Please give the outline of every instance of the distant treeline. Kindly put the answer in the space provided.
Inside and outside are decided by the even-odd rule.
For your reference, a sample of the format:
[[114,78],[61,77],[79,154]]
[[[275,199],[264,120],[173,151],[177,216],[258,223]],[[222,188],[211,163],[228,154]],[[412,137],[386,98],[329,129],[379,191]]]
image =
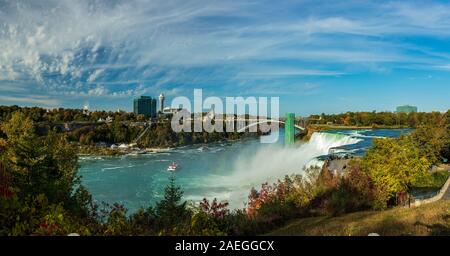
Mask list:
[[93,111],[89,113],[89,115],[84,114],[82,109],[66,109],[64,108],[46,109],[38,107],[20,107],[15,105],[13,106],[0,106],[0,122],[4,121],[9,120],[14,112],[19,111],[23,113],[28,117],[30,117],[33,122],[42,122],[57,123],[74,122],[72,121],[81,122],[95,122],[101,119],[105,120],[109,116],[115,120],[126,121],[143,121],[145,117],[141,116],[136,116],[133,112],[117,111]]
[[[62,108],[50,110],[36,107],[0,106],[0,123],[10,120],[14,112],[20,112],[33,121],[37,135],[45,136],[51,131],[55,131],[59,133],[65,133],[69,141],[85,146],[92,146],[101,143],[111,144],[132,143],[146,127],[143,125],[127,125],[126,122],[146,121],[143,116],[136,116],[135,114],[122,111],[116,112],[98,111],[90,112],[89,115],[85,114],[79,109],[64,109]],[[203,132],[183,132],[177,133],[172,130],[169,122],[164,123],[154,123],[151,128],[138,142],[138,146],[143,147],[170,147],[219,141],[240,139],[244,134],[235,132],[217,132],[213,133]],[[108,123],[97,121],[101,119],[104,120],[109,117],[113,120]],[[64,123],[71,123],[73,122],[80,122],[77,124],[64,127]],[[6,137],[0,130],[0,138]]]
[[442,117],[443,113],[437,112],[400,113],[390,112],[377,112],[350,112],[338,114],[330,114],[312,115],[309,117],[312,124],[332,124],[350,126],[401,126],[415,128],[421,125],[427,125],[436,124]]
[[[10,120],[13,112],[20,112],[33,121],[37,133],[44,137],[49,131],[64,132],[69,141],[87,146],[92,146],[102,143],[111,144],[132,143],[145,128],[143,125],[131,125],[127,122],[146,121],[143,116],[123,111],[94,111],[86,114],[80,109],[47,109],[36,107],[0,106],[0,123]],[[406,127],[416,128],[422,125],[432,125],[438,123],[444,114],[438,112],[420,113],[366,112],[348,112],[346,113],[329,115],[325,114],[310,116],[310,124],[330,124],[350,126],[368,126],[375,127],[379,126]],[[240,139],[244,134],[235,132],[219,132],[215,133],[201,132],[185,132],[177,133],[172,130],[169,122],[153,124],[153,126],[137,144],[141,147],[169,147],[228,140]],[[113,121],[106,123],[97,121],[106,119],[110,117]],[[64,123],[78,123],[69,127],[64,127]],[[0,130],[0,138],[5,137]]]
[[[236,140],[241,138],[245,134],[234,132],[217,132],[211,133],[205,132],[182,132],[178,133],[173,131],[169,122],[161,123],[153,124],[151,130],[150,128],[136,144],[140,147],[172,147],[202,143],[206,143],[229,140]],[[130,143],[134,143],[137,137],[144,131],[145,127],[143,126],[127,126],[118,121],[113,121],[112,123],[87,126],[85,126],[67,132],[69,141],[77,142],[81,145],[92,145],[103,142],[109,144]]]
[[[309,115],[310,123],[319,124],[325,124],[330,123],[339,125],[358,126],[371,126],[375,125],[386,126],[407,126],[413,128],[422,125],[435,124],[441,117],[444,113],[435,112],[401,113],[391,112],[349,112],[338,114],[331,114]],[[46,109],[38,107],[1,106],[0,107],[0,122],[11,119],[12,113],[19,111],[30,117],[33,122],[63,123],[70,122],[96,122],[101,119],[105,120],[108,116],[117,121],[143,121],[146,119],[141,115],[136,116],[133,112],[117,111],[92,111],[88,115],[84,114],[82,109],[67,109],[63,108],[51,109]]]

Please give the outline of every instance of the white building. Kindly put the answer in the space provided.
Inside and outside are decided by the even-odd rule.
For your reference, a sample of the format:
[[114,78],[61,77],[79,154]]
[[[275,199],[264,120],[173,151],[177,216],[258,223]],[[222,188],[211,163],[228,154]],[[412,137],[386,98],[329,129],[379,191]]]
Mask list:
[[160,105],[159,108],[159,112],[163,112],[164,108],[164,100],[165,98],[163,93],[162,92],[159,96],[159,101]]
[[83,114],[88,115],[90,114],[89,107],[90,106],[86,105],[83,107]]

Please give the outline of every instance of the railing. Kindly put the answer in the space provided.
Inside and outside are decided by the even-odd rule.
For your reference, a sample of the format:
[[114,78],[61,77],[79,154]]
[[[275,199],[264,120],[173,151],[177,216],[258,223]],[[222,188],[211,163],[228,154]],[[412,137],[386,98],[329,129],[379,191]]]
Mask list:
[[430,198],[420,200],[416,200],[410,205],[414,206],[418,206],[434,202],[441,200],[447,191],[448,190],[450,189],[450,176],[442,187],[437,195]]

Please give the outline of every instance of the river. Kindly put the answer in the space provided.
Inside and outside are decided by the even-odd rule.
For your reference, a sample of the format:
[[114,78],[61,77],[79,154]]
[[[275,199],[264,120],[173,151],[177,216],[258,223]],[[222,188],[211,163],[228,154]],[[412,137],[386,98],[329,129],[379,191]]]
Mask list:
[[96,156],[80,157],[80,168],[79,173],[82,177],[82,182],[92,194],[95,201],[111,203],[117,202],[123,204],[128,208],[130,213],[141,207],[146,207],[152,205],[163,197],[164,189],[168,182],[169,176],[173,174],[167,171],[168,165],[175,161],[182,167],[175,173],[177,184],[184,189],[184,199],[198,201],[205,197],[211,199],[216,198],[229,201],[231,208],[243,208],[251,187],[259,188],[261,184],[267,181],[271,182],[287,174],[302,173],[304,166],[315,165],[320,165],[324,156],[328,155],[330,151],[340,154],[349,154],[361,156],[371,146],[373,138],[380,137],[396,137],[410,130],[401,130],[373,129],[375,130],[337,130],[326,132],[314,133],[310,141],[290,147],[283,147],[282,142],[282,133],[278,144],[261,144],[258,139],[245,139],[240,141],[181,147],[162,153],[100,157]]

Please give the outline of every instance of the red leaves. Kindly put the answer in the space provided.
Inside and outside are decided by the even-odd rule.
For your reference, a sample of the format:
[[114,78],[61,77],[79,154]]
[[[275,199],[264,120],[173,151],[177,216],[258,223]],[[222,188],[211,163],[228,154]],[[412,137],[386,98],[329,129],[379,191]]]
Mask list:
[[257,213],[256,212],[262,205],[263,204],[267,202],[271,199],[275,192],[275,190],[273,186],[268,185],[267,181],[266,183],[261,184],[261,189],[259,192],[255,189],[253,187],[248,198],[248,202],[247,213],[249,216],[253,216]]
[[285,201],[287,195],[292,188],[292,181],[287,175],[284,180],[279,180],[275,183],[273,185],[269,185],[267,182],[262,184],[259,192],[253,187],[248,198],[247,214],[250,216],[254,216],[259,208],[264,204],[273,201],[271,200],[276,200]]
[[216,197],[214,199],[210,205],[210,203],[205,197],[200,203],[200,209],[205,213],[215,218],[223,218],[229,211],[227,208],[229,204],[228,202],[218,202]]
[[43,235],[55,235],[60,233],[59,231],[60,226],[56,223],[48,223],[48,221],[44,221],[39,225],[38,234]]

